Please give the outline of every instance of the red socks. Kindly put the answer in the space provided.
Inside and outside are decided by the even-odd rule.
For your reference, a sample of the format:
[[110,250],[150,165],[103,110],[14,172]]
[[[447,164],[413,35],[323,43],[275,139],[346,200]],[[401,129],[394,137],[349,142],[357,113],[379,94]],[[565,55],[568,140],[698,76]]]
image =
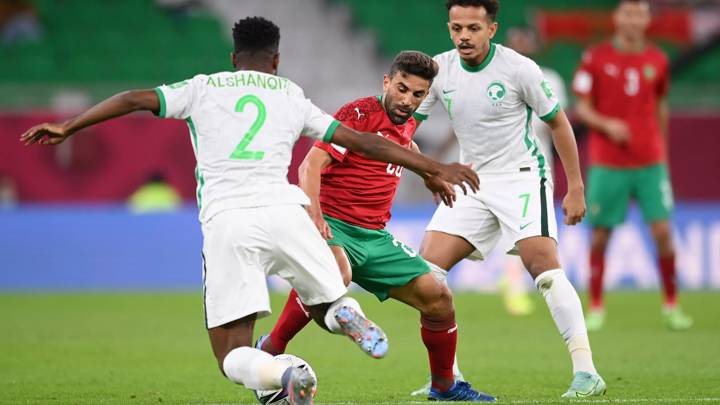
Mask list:
[[603,277],[605,265],[605,261],[604,252],[599,252],[591,251],[590,260],[590,284],[589,288],[591,305],[591,309],[601,309],[603,306]]
[[272,347],[267,347],[267,344],[263,346],[263,350],[274,355],[284,353],[287,345],[291,339],[311,321],[311,318],[308,310],[300,300],[295,289],[290,292],[288,299],[278,320],[270,334],[269,342]]
[[440,318],[421,316],[421,333],[422,339],[428,351],[431,373],[432,387],[441,392],[446,391],[451,388],[454,383],[453,366],[456,349],[457,339],[457,326],[455,320],[455,313],[453,312],[447,316]]
[[677,300],[677,284],[675,264],[675,255],[673,254],[666,257],[659,257],[658,264],[663,285],[664,291],[665,306],[672,306],[676,304]]
[[[590,294],[591,308],[598,309],[603,307],[603,276],[605,264],[604,254],[596,252],[591,252],[590,261],[590,283],[589,290]],[[677,283],[675,261],[675,254],[658,258],[658,265],[664,291],[664,297],[665,305],[670,306],[675,305],[677,301]]]

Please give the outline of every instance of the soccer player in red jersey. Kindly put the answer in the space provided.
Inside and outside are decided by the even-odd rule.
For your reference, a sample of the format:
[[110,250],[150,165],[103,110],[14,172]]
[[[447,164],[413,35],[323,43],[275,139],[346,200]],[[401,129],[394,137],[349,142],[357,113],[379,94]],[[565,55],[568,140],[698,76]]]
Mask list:
[[605,252],[614,227],[624,222],[630,199],[636,200],[650,229],[658,251],[658,264],[664,288],[664,302],[663,313],[669,328],[677,330],[688,329],[693,321],[682,312],[677,303],[675,256],[670,219],[673,200],[667,165],[668,104],[666,100],[669,84],[669,70],[668,59],[662,51],[648,42],[645,33],[651,21],[649,5],[646,0],[621,0],[613,15],[616,31],[613,40],[593,47],[586,51],[574,78],[573,89],[578,98],[577,113],[581,120],[590,127],[590,168],[588,176],[588,203],[589,221],[592,226],[590,295],[591,307],[586,320],[588,330],[601,329],[605,319],[602,279],[605,266]]
[[[372,160],[334,144],[316,142],[300,167],[300,185],[312,201],[308,212],[334,253],[346,284],[352,280],[382,301],[391,297],[415,308],[420,312],[421,336],[428,352],[432,387],[428,399],[447,401],[495,402],[495,397],[474,390],[466,381],[455,381],[453,370],[457,336],[454,306],[450,291],[444,283],[436,279],[426,262],[412,249],[384,229],[390,217],[390,208],[404,167]],[[374,133],[407,148],[418,150],[412,139],[418,125],[412,115],[428,93],[438,68],[432,58],[420,52],[402,52],[395,58],[390,71],[384,78],[382,96],[361,98],[345,105],[336,112],[335,119],[354,129]],[[283,353],[288,342],[311,320],[293,289],[276,325],[270,334],[260,338],[256,346],[272,354]],[[425,177],[426,186],[434,191],[441,191],[445,204],[452,205],[453,190],[436,178]]]

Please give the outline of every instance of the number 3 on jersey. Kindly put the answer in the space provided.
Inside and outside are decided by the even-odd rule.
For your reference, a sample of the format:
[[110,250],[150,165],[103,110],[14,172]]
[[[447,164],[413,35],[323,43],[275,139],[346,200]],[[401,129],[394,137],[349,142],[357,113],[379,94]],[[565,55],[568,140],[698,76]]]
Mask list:
[[262,101],[255,95],[247,95],[240,98],[237,102],[234,111],[242,113],[247,104],[253,104],[257,109],[257,116],[250,128],[245,134],[230,156],[230,159],[241,160],[262,160],[264,156],[264,151],[253,151],[247,150],[247,148],[264,124],[266,117],[266,108]]

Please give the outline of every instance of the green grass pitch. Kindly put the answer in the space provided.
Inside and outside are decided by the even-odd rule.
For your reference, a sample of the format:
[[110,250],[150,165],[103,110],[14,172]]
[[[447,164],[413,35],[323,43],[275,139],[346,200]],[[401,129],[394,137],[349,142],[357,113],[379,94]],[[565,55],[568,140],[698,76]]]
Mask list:
[[[251,392],[222,379],[212,356],[203,323],[202,296],[198,293],[90,293],[86,294],[1,294],[0,304],[0,404],[231,404],[256,402]],[[681,297],[685,308],[695,319],[695,326],[688,332],[668,332],[661,323],[658,293],[616,293],[608,295],[608,317],[605,329],[591,335],[595,362],[608,384],[608,394],[599,403],[720,403],[720,293],[687,293]],[[460,330],[459,355],[462,372],[475,387],[500,397],[501,403],[570,403],[557,400],[571,380],[569,357],[543,302],[535,296],[536,312],[526,318],[514,318],[505,314],[499,297],[491,295],[460,294],[455,297]],[[381,361],[364,356],[347,338],[325,334],[315,324],[305,329],[287,350],[308,360],[319,376],[317,403],[425,403],[407,395],[427,380],[428,370],[426,354],[419,335],[419,320],[415,311],[396,302],[378,303],[372,296],[359,294],[366,313],[383,326],[390,338],[390,355]],[[257,323],[256,335],[269,330],[286,298],[277,294],[273,298],[274,315]]]

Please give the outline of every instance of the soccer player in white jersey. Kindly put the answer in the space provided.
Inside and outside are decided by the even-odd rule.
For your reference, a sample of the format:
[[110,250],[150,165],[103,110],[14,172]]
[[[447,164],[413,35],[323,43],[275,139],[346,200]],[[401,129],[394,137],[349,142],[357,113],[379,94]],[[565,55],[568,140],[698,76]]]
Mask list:
[[440,205],[427,228],[421,247],[421,254],[440,277],[446,277],[447,271],[464,258],[482,259],[500,242],[504,251],[518,253],[551,311],[552,317],[566,344],[572,359],[574,378],[564,397],[580,397],[603,395],[606,385],[594,367],[580,300],[561,268],[558,257],[556,220],[553,214],[553,186],[545,157],[532,130],[531,122],[533,111],[551,127],[554,144],[568,177],[568,192],[562,204],[566,224],[573,225],[580,222],[585,213],[584,190],[573,131],[551,88],[534,62],[510,49],[491,42],[497,28],[495,20],[499,7],[498,0],[448,0],[449,31],[456,48],[434,57],[441,68],[425,101],[416,112],[416,118],[425,119],[438,100],[447,112],[459,143],[461,162],[473,165],[481,179],[481,187],[478,193],[459,196],[452,210]]
[[[519,315],[526,315],[532,312],[534,306],[529,294],[529,289],[526,285],[524,265],[518,256],[506,256],[505,264],[505,275],[500,284],[506,308],[510,314]],[[537,36],[531,29],[522,27],[512,27],[506,30],[506,46],[525,56],[531,58],[538,53],[538,43]],[[554,157],[552,139],[552,129],[534,112],[531,122],[534,135],[537,137],[540,150],[545,158],[548,177],[553,179]],[[546,66],[539,66],[546,81],[547,80],[561,107],[566,109],[567,103],[565,85],[560,75],[554,70]]]
[[294,82],[277,76],[279,27],[264,18],[254,17],[240,20],[233,29],[235,48],[231,56],[236,71],[204,75],[152,90],[135,90],[117,94],[62,124],[43,124],[33,127],[20,137],[27,144],[58,144],[82,128],[138,110],[152,111],[161,117],[187,120],[196,158],[197,195],[203,234],[203,270],[205,317],[212,348],[221,370],[228,379],[251,389],[287,389],[291,403],[311,404],[316,382],[307,371],[292,367],[251,346],[255,319],[271,313],[265,277],[270,274],[280,275],[292,284],[318,324],[332,332],[347,335],[372,357],[384,357],[388,347],[385,335],[375,324],[365,318],[357,302],[344,296],[346,289],[332,253],[302,206],[309,204],[309,198],[297,187],[289,184],[286,177],[293,145],[301,134],[337,144],[359,152],[371,159],[390,162],[462,186],[464,182],[476,191],[478,184],[477,174],[462,164],[443,165],[374,134],[359,133],[346,127],[313,105]]

